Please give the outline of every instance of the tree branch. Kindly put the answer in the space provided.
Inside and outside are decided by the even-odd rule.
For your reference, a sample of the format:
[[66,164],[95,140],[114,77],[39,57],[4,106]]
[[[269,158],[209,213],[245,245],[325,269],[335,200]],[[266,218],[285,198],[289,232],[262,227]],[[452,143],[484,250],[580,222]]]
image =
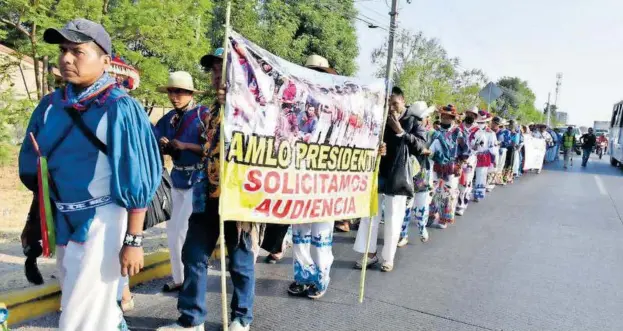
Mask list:
[[13,27],[20,32],[25,35],[25,36],[30,38],[30,33],[18,23],[13,22],[7,19],[3,18],[0,17],[0,22],[8,25]]

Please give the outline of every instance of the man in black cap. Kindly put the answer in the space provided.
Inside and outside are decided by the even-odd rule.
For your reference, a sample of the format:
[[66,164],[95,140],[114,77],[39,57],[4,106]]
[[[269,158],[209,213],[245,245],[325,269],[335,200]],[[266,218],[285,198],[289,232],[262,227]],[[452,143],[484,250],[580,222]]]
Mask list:
[[[47,157],[54,217],[54,228],[56,239],[56,254],[62,292],[60,330],[69,331],[94,330],[128,330],[116,300],[120,277],[137,274],[143,265],[142,234],[146,209],[160,183],[162,173],[158,146],[143,107],[116,84],[115,80],[106,73],[111,61],[112,46],[110,36],[100,24],[84,19],[75,19],[60,29],[47,29],[43,36],[47,43],[59,45],[59,67],[66,86],[43,98],[32,115],[19,156],[19,171],[21,180],[28,189],[37,193],[37,157],[41,154]],[[54,247],[43,247],[54,254]],[[38,194],[38,198],[45,199],[45,194]]]

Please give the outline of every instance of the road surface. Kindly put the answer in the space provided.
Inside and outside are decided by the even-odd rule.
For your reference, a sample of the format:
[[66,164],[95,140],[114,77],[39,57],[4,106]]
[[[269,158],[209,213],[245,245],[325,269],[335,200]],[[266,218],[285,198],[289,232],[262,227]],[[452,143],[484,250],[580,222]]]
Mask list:
[[[368,274],[365,303],[357,303],[358,284],[360,273],[351,267],[358,256],[352,249],[354,234],[335,236],[335,259],[330,290],[320,301],[287,297],[286,290],[291,278],[291,257],[276,266],[258,263],[255,317],[252,330],[276,331],[281,330],[420,330],[465,331],[502,330],[526,331],[623,330],[623,170],[612,168],[606,161],[592,160],[587,169],[581,169],[577,157],[575,167],[568,171],[563,171],[560,164],[549,166],[539,175],[529,174],[510,186],[497,188],[484,202],[471,205],[466,215],[457,220],[457,224],[445,230],[432,230],[430,243],[413,242],[398,252],[394,271],[386,274],[372,269]],[[164,281],[157,281],[135,289],[137,307],[127,317],[132,330],[152,330],[177,318],[176,298],[158,293]],[[206,330],[220,330],[220,288],[218,275],[211,270],[208,298],[210,312]],[[16,330],[46,330],[57,323],[58,316],[48,316],[25,324]]]

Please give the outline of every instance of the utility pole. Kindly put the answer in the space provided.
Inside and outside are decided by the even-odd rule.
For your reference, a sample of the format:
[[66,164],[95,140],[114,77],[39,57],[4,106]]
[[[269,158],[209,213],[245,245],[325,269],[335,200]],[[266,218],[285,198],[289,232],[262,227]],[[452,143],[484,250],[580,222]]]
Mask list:
[[[388,55],[386,73],[386,96],[384,110],[382,129],[380,133],[379,141],[383,143],[384,130],[389,112],[389,100],[391,92],[390,88],[393,76],[394,46],[395,32],[397,28],[396,17],[397,19],[398,0],[392,0],[392,5],[390,14],[390,27],[388,43]],[[370,226],[368,230],[365,253],[363,256],[363,266],[360,278],[360,285],[359,302],[363,303],[364,293],[366,272],[368,260],[368,254],[372,237],[372,227]],[[380,158],[377,158],[376,165],[378,169],[380,162]],[[223,303],[224,307],[227,304]]]
[[557,79],[556,84],[556,88],[554,105],[557,107],[557,103],[559,95],[560,89],[562,82],[563,73],[557,73],[556,77]]
[[550,126],[551,116],[551,105],[550,107],[551,92],[549,92],[548,95],[548,100],[546,106],[546,123],[548,127]]
[[397,21],[396,23],[398,4],[398,0],[392,0],[392,6],[390,14],[390,27],[388,45],[388,55],[386,71],[387,87],[387,103],[390,95],[389,87],[391,84],[393,77],[394,47],[395,37],[395,33],[397,29]]

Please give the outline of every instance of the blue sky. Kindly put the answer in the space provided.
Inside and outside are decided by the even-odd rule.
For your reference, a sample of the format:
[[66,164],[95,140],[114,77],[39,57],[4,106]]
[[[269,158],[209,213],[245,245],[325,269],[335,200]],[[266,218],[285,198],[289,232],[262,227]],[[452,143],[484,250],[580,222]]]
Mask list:
[[[563,80],[558,103],[560,110],[568,112],[570,124],[592,125],[593,120],[609,120],[613,104],[623,99],[623,1],[619,0],[452,0],[413,0],[410,5],[404,0],[400,0],[399,27],[415,31],[422,30],[426,36],[438,38],[451,56],[460,58],[462,67],[469,68],[480,68],[494,81],[503,76],[518,76],[527,81],[537,96],[536,106],[542,110],[547,100],[548,92],[552,92],[552,103],[554,98],[556,73],[563,72]],[[371,67],[370,52],[384,41],[387,32],[380,29],[370,29],[360,21],[357,25],[360,48],[358,77],[371,77],[375,69]],[[356,6],[360,13],[389,26],[389,7],[385,0],[356,0]]]

